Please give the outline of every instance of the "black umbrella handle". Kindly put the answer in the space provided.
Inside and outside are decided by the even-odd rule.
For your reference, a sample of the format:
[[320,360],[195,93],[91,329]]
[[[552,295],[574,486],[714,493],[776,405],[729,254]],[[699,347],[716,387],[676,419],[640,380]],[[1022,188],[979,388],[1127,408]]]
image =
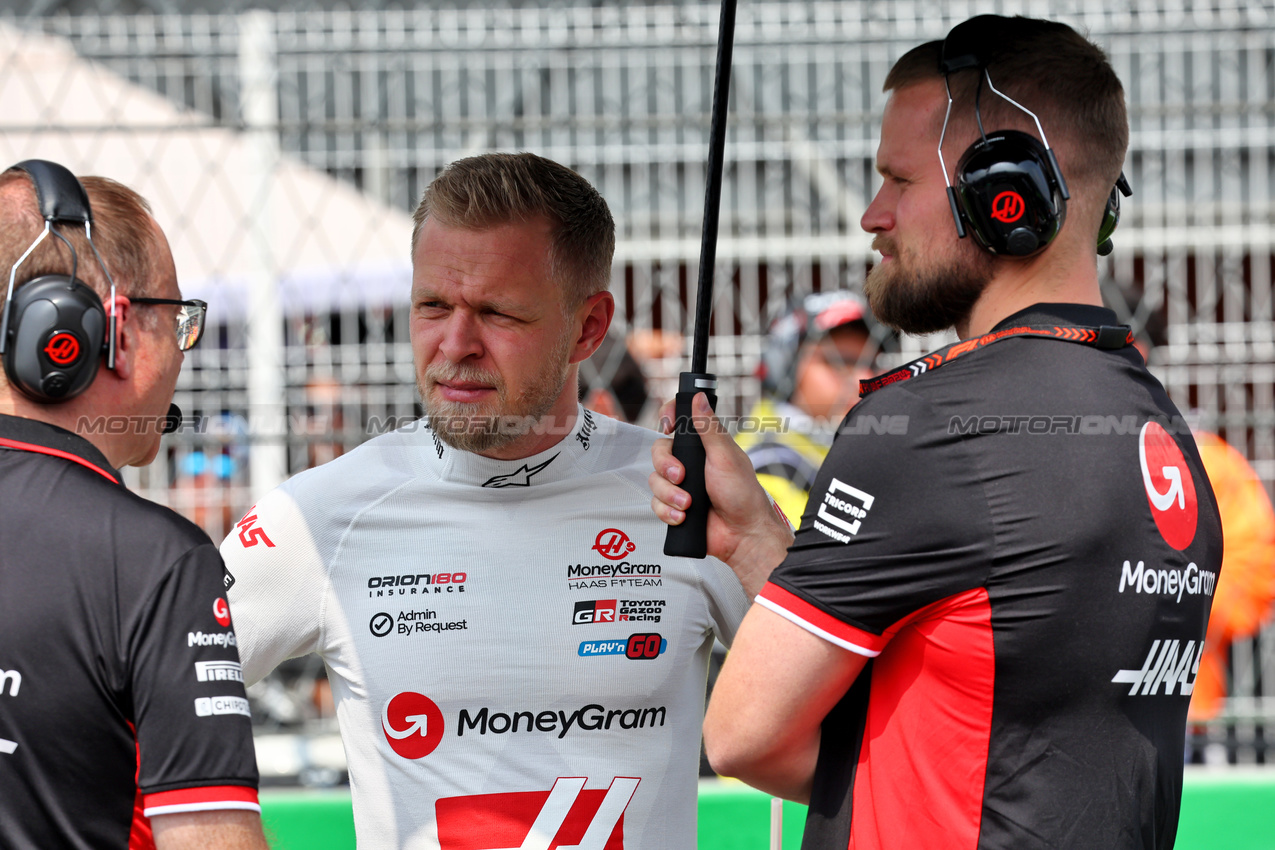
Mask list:
[[686,475],[680,486],[692,498],[685,519],[681,524],[667,528],[664,555],[703,559],[707,553],[707,523],[711,502],[706,492],[705,469],[706,455],[702,440],[695,426],[692,411],[692,400],[696,393],[703,392],[714,409],[717,401],[715,375],[689,372],[680,375],[679,390],[675,397],[675,416],[672,451],[673,455],[683,466]]

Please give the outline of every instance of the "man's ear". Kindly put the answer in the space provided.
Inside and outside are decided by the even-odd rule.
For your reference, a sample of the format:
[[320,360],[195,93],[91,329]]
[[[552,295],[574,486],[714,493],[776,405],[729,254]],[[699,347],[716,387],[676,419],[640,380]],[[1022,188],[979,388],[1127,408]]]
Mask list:
[[[124,379],[131,377],[138,343],[136,335],[136,316],[127,297],[117,294],[113,301],[109,298],[104,300],[104,306],[108,314],[107,331],[109,335],[113,323],[115,336],[115,366],[113,370],[117,377]],[[114,323],[110,320],[114,315]]]
[[611,323],[615,308],[613,295],[609,292],[603,291],[590,296],[575,312],[576,320],[580,322],[580,331],[569,359],[569,363],[579,363],[591,356],[601,344]]

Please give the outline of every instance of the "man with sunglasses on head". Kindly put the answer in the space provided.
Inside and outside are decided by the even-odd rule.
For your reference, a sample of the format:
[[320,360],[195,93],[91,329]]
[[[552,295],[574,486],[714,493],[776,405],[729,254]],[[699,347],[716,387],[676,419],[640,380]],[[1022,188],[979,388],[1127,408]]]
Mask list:
[[[1223,549],[1217,507],[1189,429],[1099,295],[1097,255],[1108,251],[1129,134],[1122,87],[1103,52],[1063,23],[982,15],[901,56],[884,81],[888,93],[876,163],[884,182],[860,221],[882,256],[864,287],[876,318],[908,334],[956,329],[961,341],[869,381],[821,467],[795,541],[769,521],[769,508],[733,441],[715,429],[701,395],[694,410],[705,432],[710,551],[738,570],[773,571],[745,618],[714,690],[705,723],[707,756],[718,771],[810,805],[803,848],[1172,848],[1181,800],[1185,723]],[[689,502],[681,466],[660,443],[651,480],[658,516],[677,524]],[[882,432],[870,424],[887,419],[907,426]]]
[[0,483],[0,815],[0,847],[126,848],[259,850],[266,847],[260,820],[251,725],[223,583],[224,565],[205,533],[178,515],[127,491],[118,469],[151,463],[159,450],[184,352],[200,340],[206,304],[182,300],[168,243],[141,196],[105,177],[76,178],[55,163],[29,159],[0,175],[0,267],[9,272],[0,303]]

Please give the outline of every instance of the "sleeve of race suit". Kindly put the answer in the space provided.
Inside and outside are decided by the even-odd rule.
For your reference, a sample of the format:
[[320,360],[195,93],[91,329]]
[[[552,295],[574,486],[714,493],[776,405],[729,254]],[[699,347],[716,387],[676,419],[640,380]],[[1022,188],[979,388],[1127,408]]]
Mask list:
[[244,515],[221,544],[221,552],[226,564],[225,582],[239,644],[246,685],[256,683],[284,660],[318,650],[322,625],[323,599],[327,583],[327,565],[315,542],[318,535],[287,489],[279,488],[266,495]]

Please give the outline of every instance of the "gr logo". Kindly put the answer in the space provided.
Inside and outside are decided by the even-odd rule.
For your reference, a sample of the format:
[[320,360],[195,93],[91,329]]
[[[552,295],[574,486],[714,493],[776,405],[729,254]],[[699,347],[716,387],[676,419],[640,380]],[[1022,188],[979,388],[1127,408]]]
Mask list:
[[401,757],[412,760],[423,758],[433,752],[441,742],[445,729],[444,717],[437,704],[424,695],[413,692],[404,692],[394,696],[384,704],[382,715],[382,728],[389,746]]
[[575,602],[572,624],[615,623],[617,599],[609,600],[593,600]]

